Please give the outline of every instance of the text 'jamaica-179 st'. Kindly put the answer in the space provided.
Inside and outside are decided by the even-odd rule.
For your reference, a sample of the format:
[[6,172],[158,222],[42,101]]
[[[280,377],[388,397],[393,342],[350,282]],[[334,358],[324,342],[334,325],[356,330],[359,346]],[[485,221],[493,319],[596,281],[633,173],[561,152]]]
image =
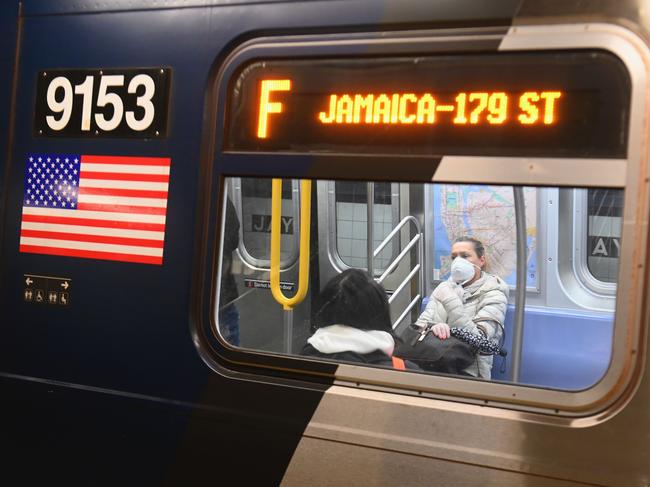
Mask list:
[[619,59],[609,53],[595,51],[560,51],[420,56],[255,60],[236,69],[229,85],[227,137],[224,148],[228,151],[270,151],[350,153],[508,156],[624,158],[629,106],[629,76]]

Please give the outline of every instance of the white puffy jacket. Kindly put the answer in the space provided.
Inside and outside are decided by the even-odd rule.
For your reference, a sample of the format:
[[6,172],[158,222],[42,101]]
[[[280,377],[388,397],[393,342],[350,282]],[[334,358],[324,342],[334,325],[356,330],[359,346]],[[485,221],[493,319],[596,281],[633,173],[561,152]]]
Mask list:
[[[505,282],[499,277],[483,272],[479,279],[465,288],[451,281],[445,281],[439,284],[433,292],[425,309],[415,324],[424,325],[431,323],[446,323],[451,327],[458,327],[483,336],[493,341],[499,342],[503,334],[503,327],[506,311],[509,288]],[[475,363],[468,367],[465,371],[473,376],[490,379],[493,360],[493,355],[479,355]]]

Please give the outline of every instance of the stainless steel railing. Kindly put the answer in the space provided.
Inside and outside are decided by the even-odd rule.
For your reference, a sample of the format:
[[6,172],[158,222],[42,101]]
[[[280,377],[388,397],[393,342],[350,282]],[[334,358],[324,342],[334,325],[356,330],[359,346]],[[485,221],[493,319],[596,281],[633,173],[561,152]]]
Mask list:
[[[368,269],[371,269],[375,258],[388,244],[407,224],[411,224],[415,227],[416,231],[415,235],[398,255],[389,264],[376,282],[383,283],[387,276],[391,274],[404,258],[417,244],[417,261],[405,279],[398,285],[388,301],[391,305],[400,293],[411,281],[415,274],[418,274],[418,287],[417,294],[406,307],[393,324],[393,328],[397,327],[405,318],[408,314],[420,301],[424,288],[424,274],[422,265],[423,261],[423,237],[419,221],[414,217],[409,215],[403,218],[372,253],[368,252]],[[369,227],[368,240],[371,241],[371,229]]]

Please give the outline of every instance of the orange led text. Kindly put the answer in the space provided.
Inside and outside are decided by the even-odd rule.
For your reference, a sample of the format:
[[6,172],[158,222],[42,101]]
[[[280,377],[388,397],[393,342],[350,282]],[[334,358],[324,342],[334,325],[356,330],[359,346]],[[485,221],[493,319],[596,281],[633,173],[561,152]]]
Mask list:
[[257,134],[258,138],[268,138],[268,118],[269,114],[277,114],[282,112],[283,108],[283,104],[280,102],[270,102],[271,92],[276,91],[291,91],[291,80],[287,79],[280,80],[261,80],[258,126]]
[[556,106],[562,94],[560,91],[531,91],[518,95],[501,92],[467,92],[457,93],[452,100],[440,100],[428,93],[418,95],[414,93],[372,94],[332,94],[328,96],[327,109],[318,113],[318,120],[324,124],[436,124],[441,117],[456,125],[475,125],[480,124],[499,125],[512,121],[523,125],[545,124],[550,125],[557,121]]

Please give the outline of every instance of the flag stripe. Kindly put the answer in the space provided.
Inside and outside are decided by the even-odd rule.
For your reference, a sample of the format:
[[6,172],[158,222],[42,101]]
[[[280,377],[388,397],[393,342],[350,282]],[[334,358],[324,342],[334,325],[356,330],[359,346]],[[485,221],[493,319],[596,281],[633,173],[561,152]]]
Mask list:
[[166,208],[167,199],[153,198],[140,198],[104,195],[97,195],[79,194],[78,203],[80,206],[84,203],[116,206],[123,205],[136,207],[145,206],[160,208]]
[[163,250],[162,248],[141,247],[128,245],[87,242],[46,238],[26,237],[20,237],[20,245],[32,245],[41,247],[64,248],[73,250],[104,251],[115,253],[126,254],[154,256],[162,256]]
[[163,191],[167,193],[168,187],[168,182],[155,182],[133,181],[99,180],[87,179],[83,181],[83,188],[115,188],[122,189],[145,190]]
[[140,214],[124,213],[111,213],[103,211],[89,211],[64,209],[28,207],[23,207],[23,215],[36,215],[67,218],[85,218],[103,220],[160,224],[164,226],[165,220],[165,215],[159,215]]
[[23,211],[20,233],[20,251],[34,253],[156,264],[161,265],[164,247],[169,179],[171,160],[167,158],[116,156],[38,154],[28,156],[25,172],[23,200]]
[[121,156],[111,156],[89,155],[81,155],[81,163],[110,164],[130,164],[141,165],[164,166],[170,166],[171,162],[171,158],[153,157],[143,157]]
[[169,182],[169,175],[147,174],[126,174],[102,172],[93,172],[82,170],[80,173],[80,179],[95,179],[120,180],[154,182]]
[[20,252],[29,253],[41,254],[87,258],[101,260],[108,260],[137,263],[153,264],[162,265],[162,257],[124,254],[108,252],[94,251],[90,251],[75,249],[69,249],[46,247],[31,245],[26,245],[20,244]]
[[168,175],[170,171],[169,166],[147,166],[131,165],[109,164],[95,164],[83,163],[82,167],[83,171],[126,174],[149,174]]
[[164,231],[155,231],[126,228],[120,228],[91,226],[60,223],[46,222],[23,221],[22,230],[32,230],[52,232],[74,233],[78,234],[97,235],[143,239],[147,239],[160,241],[164,241]]
[[159,231],[164,233],[165,229],[165,224],[155,223],[147,223],[123,221],[103,220],[99,219],[81,218],[71,218],[24,214],[23,217],[23,222],[33,222],[70,225],[87,226],[91,226],[103,228],[142,230],[145,231]]
[[27,237],[62,240],[70,241],[88,242],[135,246],[142,247],[163,248],[163,242],[159,240],[133,238],[112,236],[92,235],[78,233],[58,232],[34,230],[22,229],[20,237]]
[[107,188],[103,187],[95,188],[84,187],[79,189],[79,195],[103,195],[116,196],[131,197],[154,198],[166,198],[168,193],[165,191],[141,190],[135,189],[129,189]]
[[109,204],[105,205],[99,204],[79,202],[78,209],[81,210],[113,212],[138,213],[142,214],[161,215],[165,216],[166,208],[161,208],[140,206],[120,205],[115,205]]

